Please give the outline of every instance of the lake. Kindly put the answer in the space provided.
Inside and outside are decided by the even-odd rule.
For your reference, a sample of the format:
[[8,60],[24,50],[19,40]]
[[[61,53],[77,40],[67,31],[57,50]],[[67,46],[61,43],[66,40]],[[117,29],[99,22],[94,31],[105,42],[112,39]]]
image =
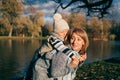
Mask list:
[[[8,39],[1,39],[0,42],[0,80],[16,80],[18,78],[23,76],[24,74],[24,72],[26,68],[29,64],[29,63],[33,56],[34,55],[34,51],[41,45],[42,41],[40,40],[30,40],[18,39],[14,40]],[[106,59],[108,59],[112,57],[120,57],[120,41],[90,41],[90,44],[87,51],[87,55],[88,55],[87,59],[85,63],[88,64],[86,63],[91,63],[95,61]]]

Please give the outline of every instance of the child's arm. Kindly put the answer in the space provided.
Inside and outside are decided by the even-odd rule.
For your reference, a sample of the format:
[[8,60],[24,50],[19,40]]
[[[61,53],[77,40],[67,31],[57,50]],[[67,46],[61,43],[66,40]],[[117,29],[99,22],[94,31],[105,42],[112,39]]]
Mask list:
[[75,51],[74,51],[68,47],[63,44],[63,41],[58,38],[54,36],[50,36],[49,41],[49,42],[52,46],[52,47],[58,51],[59,51],[65,54],[69,57],[72,58],[73,55],[79,56],[80,58],[80,55],[76,55],[79,53]]
[[[52,51],[52,54],[55,56],[52,58],[51,69],[51,76],[54,77],[64,76],[73,71],[75,67],[76,68],[78,65],[77,65],[79,62],[79,60],[77,64],[75,64],[73,63],[77,60],[74,59],[73,61],[73,57],[75,57],[73,56],[80,57],[80,54],[79,56],[76,54],[79,54],[75,51],[74,51],[63,44],[62,40],[59,39],[55,37],[51,37],[49,40],[50,44],[52,45],[53,49],[57,50],[56,55],[54,52],[54,55]],[[50,53],[49,56],[51,55]]]

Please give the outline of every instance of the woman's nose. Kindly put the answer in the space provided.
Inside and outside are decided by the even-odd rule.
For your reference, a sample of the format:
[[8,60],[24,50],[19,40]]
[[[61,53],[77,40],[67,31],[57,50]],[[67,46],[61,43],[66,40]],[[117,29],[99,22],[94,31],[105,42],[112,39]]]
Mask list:
[[73,42],[76,43],[77,41],[75,38]]

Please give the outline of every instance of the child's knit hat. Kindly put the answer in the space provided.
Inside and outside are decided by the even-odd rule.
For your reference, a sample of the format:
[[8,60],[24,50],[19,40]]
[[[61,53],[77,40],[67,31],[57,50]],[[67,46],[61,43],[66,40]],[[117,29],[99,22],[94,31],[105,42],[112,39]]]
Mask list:
[[69,30],[69,27],[67,22],[62,18],[61,14],[57,13],[56,14],[55,13],[53,17],[54,21],[54,31],[55,33],[58,32],[62,32],[60,31],[67,29],[65,30]]

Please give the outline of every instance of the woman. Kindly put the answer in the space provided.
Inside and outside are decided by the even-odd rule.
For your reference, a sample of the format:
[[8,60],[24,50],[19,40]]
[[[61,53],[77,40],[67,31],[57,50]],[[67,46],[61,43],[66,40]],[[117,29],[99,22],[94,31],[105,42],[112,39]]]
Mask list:
[[[68,45],[75,51],[76,51],[81,55],[80,62],[83,62],[85,60],[87,56],[86,55],[86,51],[89,44],[89,42],[87,34],[88,33],[84,32],[86,31],[80,28],[74,28],[70,30],[69,31],[67,34],[66,39],[65,37],[65,42],[63,42],[67,45]],[[70,44],[71,45],[69,45],[69,44]]]
[[[54,79],[59,80],[73,80],[75,78],[77,67],[78,69],[78,64],[79,62],[83,62],[86,58],[86,53],[85,53],[88,46],[88,38],[86,32],[84,30],[76,28],[72,29],[71,29],[68,33],[66,38],[65,39],[67,43],[66,43],[67,45],[70,44],[69,46],[74,50],[78,52],[79,53],[75,53],[74,52],[75,56],[70,56],[70,58],[65,59],[63,59],[67,57],[65,55],[67,55],[62,53],[66,51],[67,50],[59,51],[56,55],[56,51],[52,50],[52,51],[43,55],[43,57],[37,61],[33,71],[34,75],[33,76],[33,80],[56,80]],[[48,53],[49,56],[49,54],[53,53],[52,54],[54,53],[54,56],[50,57],[47,56]],[[64,76],[63,74],[59,74],[58,73],[60,73],[61,70],[63,71],[61,73],[64,73]],[[59,67],[61,66],[61,64],[63,64],[63,68]],[[78,59],[74,57],[77,56],[78,56]],[[67,49],[69,53],[71,51]],[[57,43],[59,41],[58,39]],[[62,63],[65,62],[67,63]],[[51,76],[54,75],[56,76]],[[63,76],[58,76],[61,75]],[[57,48],[56,50],[58,50]],[[58,66],[59,64],[60,66]],[[57,65],[58,67],[56,67]],[[57,76],[55,75],[57,74]],[[77,45],[78,44],[80,45]],[[61,56],[62,55],[64,56]],[[80,57],[81,56],[83,57]]]

